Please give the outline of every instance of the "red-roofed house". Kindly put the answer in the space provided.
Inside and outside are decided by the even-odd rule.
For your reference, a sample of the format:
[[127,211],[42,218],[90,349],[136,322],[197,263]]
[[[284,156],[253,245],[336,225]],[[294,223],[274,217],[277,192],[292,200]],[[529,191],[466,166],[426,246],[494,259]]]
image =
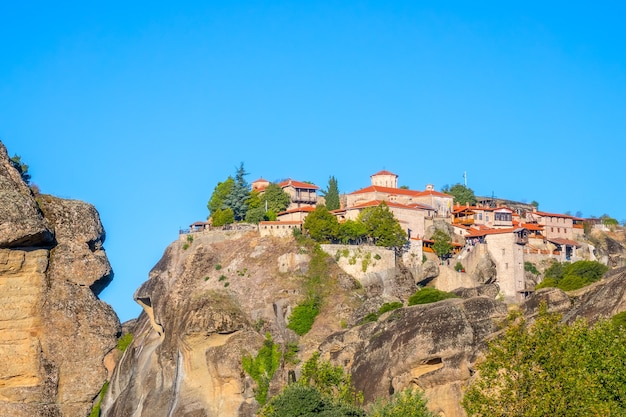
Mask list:
[[253,191],[257,191],[261,192],[265,190],[270,183],[269,181],[263,178],[259,178],[251,183],[251,188]]
[[[535,223],[544,227],[544,234],[547,239],[560,238],[571,240],[573,240],[575,235],[574,230],[574,217],[569,215],[563,214],[550,213],[539,211],[535,211],[526,213],[526,219],[528,223]],[[578,230],[578,228],[576,235],[579,235]]]
[[306,206],[287,210],[277,214],[277,221],[298,221],[303,222],[308,214],[315,210],[315,208],[311,206]]
[[346,196],[346,207],[351,207],[372,201],[380,201],[393,202],[404,205],[419,204],[426,205],[433,209],[435,214],[440,217],[447,217],[451,214],[453,197],[447,194],[435,191],[433,186],[429,184],[424,191],[417,191],[397,187],[397,180],[398,176],[388,171],[381,171],[371,176],[372,185],[358,190],[351,193]]
[[314,184],[288,179],[277,184],[291,197],[291,202],[287,209],[288,210],[307,206],[314,207],[317,203],[317,190],[320,188]]

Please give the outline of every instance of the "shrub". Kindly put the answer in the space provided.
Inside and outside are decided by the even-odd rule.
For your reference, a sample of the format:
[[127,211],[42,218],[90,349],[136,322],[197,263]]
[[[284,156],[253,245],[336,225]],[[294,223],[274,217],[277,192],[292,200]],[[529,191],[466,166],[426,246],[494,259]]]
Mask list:
[[189,248],[189,244],[188,243],[184,243],[182,247],[183,250],[187,250]]
[[299,347],[297,343],[295,342],[287,342],[286,346],[285,347],[284,358],[285,362],[292,364],[297,364],[301,361],[298,358]]
[[524,270],[528,272],[530,272],[534,275],[538,275],[540,274],[536,267],[532,262],[526,261],[524,263]]
[[221,275],[218,279],[220,282],[225,280],[228,278],[224,275]]
[[259,417],[285,417],[312,416],[316,415],[330,417],[365,417],[365,413],[357,407],[335,401],[330,397],[323,395],[316,387],[297,384],[290,384],[278,395],[272,398],[269,402],[259,413]]
[[464,270],[464,268],[462,264],[460,263],[462,262],[457,262],[454,268],[456,270],[454,271],[460,272]]
[[441,291],[435,288],[430,287],[426,287],[419,290],[410,297],[409,296],[408,304],[409,306],[421,304],[426,304],[435,302],[451,298],[458,298],[458,296],[452,293]]
[[626,311],[614,315],[611,319],[612,323],[618,327],[620,326],[626,328]]
[[319,302],[314,299],[309,299],[304,302],[296,306],[289,317],[289,324],[286,326],[300,336],[302,336],[310,331],[315,319],[319,313]]
[[108,390],[109,385],[109,381],[106,381],[103,385],[99,393],[97,402],[94,405],[89,415],[89,417],[99,417],[100,415],[100,410],[102,401],[105,395]]
[[373,312],[368,314],[361,319],[358,324],[359,325],[377,321],[380,316],[385,313],[403,307],[403,304],[400,302],[390,302],[382,305],[377,312]]
[[422,394],[419,390],[410,388],[393,395],[389,401],[378,401],[372,405],[367,414],[368,417],[436,417],[435,414],[428,410],[426,401]]
[[242,366],[245,372],[249,374],[252,379],[257,383],[257,387],[255,391],[255,398],[261,406],[266,403],[270,383],[274,375],[280,364],[281,353],[278,349],[278,345],[273,342],[271,335],[268,332],[262,347],[258,352],[256,356],[246,355],[242,356]]
[[119,351],[124,352],[133,340],[133,334],[129,332],[123,335],[118,339],[116,347]]
[[590,284],[600,279],[608,269],[608,267],[596,261],[588,261],[583,260],[572,263],[564,263],[554,262],[546,271],[544,280],[535,289],[550,287],[555,287],[567,291],[578,289]]
[[222,265],[220,264],[216,264],[215,266],[215,270],[219,270],[218,271],[222,269]]

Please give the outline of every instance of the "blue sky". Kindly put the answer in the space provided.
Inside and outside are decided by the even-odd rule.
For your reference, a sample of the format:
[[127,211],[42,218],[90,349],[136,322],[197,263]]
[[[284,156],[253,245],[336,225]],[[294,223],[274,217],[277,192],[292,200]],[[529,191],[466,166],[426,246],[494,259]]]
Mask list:
[[348,1],[331,2],[242,1],[232,2],[2,2],[0,14],[0,137],[11,154],[21,155],[42,192],[90,202],[98,208],[107,233],[106,248],[116,276],[101,298],[114,307],[122,321],[135,317],[140,310],[131,297],[181,227],[207,217],[206,203],[214,188],[243,162],[250,182],[260,177],[273,180],[289,177],[326,187],[330,175],[336,176],[342,193],[369,185],[369,176],[383,168],[399,174],[399,184],[422,190],[430,182],[437,188],[463,181],[463,172],[476,194],[539,202],[542,210],[600,216],[606,212],[619,220],[626,219],[626,198],[623,192],[626,128],[626,6],[620,2],[596,2],[592,7],[580,2],[478,2]]

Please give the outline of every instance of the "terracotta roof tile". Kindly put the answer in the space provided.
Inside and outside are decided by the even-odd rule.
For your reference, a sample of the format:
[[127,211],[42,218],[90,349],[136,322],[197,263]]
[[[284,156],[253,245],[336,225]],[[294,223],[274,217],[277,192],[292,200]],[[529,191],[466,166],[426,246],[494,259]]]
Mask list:
[[281,188],[283,188],[287,186],[293,186],[296,188],[311,189],[315,189],[315,190],[319,189],[319,187],[313,184],[294,180],[290,179],[286,179],[288,180],[283,181],[278,184]]
[[389,171],[385,170],[382,170],[378,172],[370,176],[370,177],[380,175],[392,175],[397,177],[397,174],[395,174]]

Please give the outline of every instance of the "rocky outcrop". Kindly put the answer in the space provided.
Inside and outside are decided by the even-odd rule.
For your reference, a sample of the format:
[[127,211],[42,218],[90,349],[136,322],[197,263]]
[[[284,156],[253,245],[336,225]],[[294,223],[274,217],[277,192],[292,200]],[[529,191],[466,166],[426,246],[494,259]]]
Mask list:
[[566,293],[556,288],[548,288],[542,289],[533,294],[522,306],[525,315],[532,316],[538,313],[541,305],[545,305],[550,312],[557,312],[561,314],[566,322],[571,323],[579,318],[583,318],[589,323],[593,323],[600,319],[609,318],[621,312],[626,311],[626,268],[621,268],[608,272],[600,281],[578,290]]
[[506,305],[482,296],[465,300],[453,299],[427,305],[402,308],[386,314],[377,322],[364,325],[330,336],[320,347],[323,356],[338,364],[342,364],[350,369],[356,388],[363,392],[366,403],[412,386],[418,386],[425,391],[431,410],[446,416],[465,416],[460,404],[463,386],[470,376],[472,367],[488,336],[498,330],[498,324],[507,314]]
[[34,197],[15,169],[10,166],[5,147],[0,143],[0,307],[0,355],[3,359],[0,369],[0,415],[16,417],[47,416],[83,416],[88,414],[93,400],[106,379],[106,370],[102,363],[104,357],[115,345],[120,322],[111,307],[97,299],[96,293],[108,283],[112,275],[110,266],[101,245],[104,239],[104,232],[97,211],[86,203],[47,196]]

